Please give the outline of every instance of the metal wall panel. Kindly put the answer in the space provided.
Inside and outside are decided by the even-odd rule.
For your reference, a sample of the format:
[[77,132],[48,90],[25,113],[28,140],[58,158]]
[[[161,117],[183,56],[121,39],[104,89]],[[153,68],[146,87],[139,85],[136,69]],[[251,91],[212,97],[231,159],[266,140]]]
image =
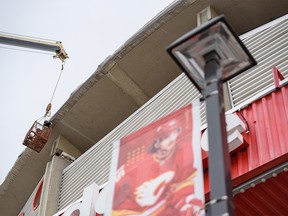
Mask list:
[[[288,84],[280,89],[277,90],[253,103],[242,111],[243,115],[248,122],[250,133],[246,134],[245,138],[251,145],[248,147],[246,152],[241,152],[236,155],[238,163],[233,165],[232,167],[234,171],[233,176],[236,176],[255,169],[279,157],[288,153],[288,135],[287,131],[288,123]],[[240,164],[247,164],[247,166],[240,166]]]
[[235,177],[243,174],[246,172],[251,171],[279,157],[288,153],[288,135],[287,131],[288,123],[288,85],[285,86],[258,100],[246,108],[242,112],[248,123],[250,131],[246,136],[247,142],[251,144],[247,149],[247,151],[240,152],[235,155],[234,161],[238,160],[238,163],[232,164],[233,176]]
[[272,69],[275,65],[287,79],[288,73],[288,20],[286,19],[281,22],[262,31],[248,37],[242,40],[247,47],[258,63],[258,65],[238,76],[229,81],[228,82],[228,87],[230,91],[230,95],[233,108],[234,107],[240,104],[263,91],[269,87],[274,85]]
[[246,216],[257,215],[276,215],[288,215],[288,201],[287,203],[288,195],[288,191],[287,187],[288,183],[288,171],[284,171],[264,181],[257,185],[246,190],[239,194],[234,197],[236,215]]
[[[240,111],[238,111],[239,116],[243,116],[243,120],[245,120],[247,124],[248,133],[243,133],[244,140],[248,143],[248,147],[236,153],[231,156],[231,176],[233,180],[233,185],[236,186],[240,185],[246,181],[252,179],[274,167],[288,162],[288,135],[287,131],[288,125],[288,84],[282,87],[254,102]],[[208,170],[204,170],[205,186],[205,193],[209,193]]]

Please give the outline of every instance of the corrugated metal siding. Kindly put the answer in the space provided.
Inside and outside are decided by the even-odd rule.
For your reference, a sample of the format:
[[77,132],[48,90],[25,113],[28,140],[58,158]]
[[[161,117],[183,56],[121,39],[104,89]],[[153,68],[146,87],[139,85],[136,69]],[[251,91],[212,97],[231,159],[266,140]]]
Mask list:
[[287,187],[288,183],[288,172],[283,171],[274,177],[269,178],[264,182],[256,185],[256,186],[249,189],[242,193],[237,194],[234,198],[235,206],[235,211],[236,215],[243,216],[260,215],[264,216],[265,215],[270,216],[275,215],[288,215],[288,191]]
[[[112,146],[113,142],[154,121],[168,114],[173,111],[178,109],[191,102],[192,100],[200,97],[200,95],[196,89],[184,74],[181,74],[178,78],[171,83],[158,94],[125,121],[116,128],[70,166],[64,170],[59,200],[59,204],[58,209],[60,210],[72,202],[81,197],[83,188],[93,182],[95,182],[100,185],[108,181],[109,169],[112,151]],[[201,108],[201,114],[203,123],[205,123],[205,107],[203,102]]]
[[235,178],[245,173],[253,170],[279,157],[288,153],[288,135],[287,131],[288,125],[288,84],[280,89],[277,90],[253,103],[242,111],[242,113],[248,123],[250,131],[248,134],[245,134],[245,138],[250,146],[244,151],[238,152],[232,159],[232,177]]
[[253,35],[242,40],[247,47],[258,63],[258,65],[229,81],[228,82],[228,86],[231,96],[232,106],[236,106],[266,89],[274,84],[273,80],[272,67],[275,65],[286,78],[288,75],[288,21],[287,19],[271,27]]
[[[231,178],[232,176],[234,186],[241,184],[245,181],[255,177],[261,173],[266,171],[280,164],[288,161],[288,135],[287,131],[288,125],[288,85],[284,85],[281,89],[278,89],[253,103],[240,111],[242,115],[247,121],[249,133],[243,133],[243,136],[249,145],[248,147],[231,156]],[[209,193],[208,170],[204,170],[205,186],[205,193]]]

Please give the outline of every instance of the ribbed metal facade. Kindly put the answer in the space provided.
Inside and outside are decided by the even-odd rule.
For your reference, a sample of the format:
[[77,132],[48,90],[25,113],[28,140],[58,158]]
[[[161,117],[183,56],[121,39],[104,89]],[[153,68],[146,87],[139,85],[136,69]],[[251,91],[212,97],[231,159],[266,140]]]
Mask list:
[[235,178],[248,172],[255,172],[257,168],[263,166],[269,162],[275,160],[281,156],[286,154],[286,161],[288,161],[288,135],[287,131],[288,123],[288,85],[285,86],[254,102],[242,111],[243,115],[248,122],[250,133],[245,134],[245,138],[250,145],[249,146],[246,151],[238,152],[232,159],[232,171],[233,169],[232,177]]
[[236,215],[243,216],[261,215],[274,216],[283,216],[288,215],[288,192],[287,188],[288,182],[288,171],[283,171],[278,174],[274,174],[271,178],[263,180],[263,182],[252,187],[247,190],[243,191],[239,194],[234,197],[235,209]]
[[[246,172],[253,171],[269,162],[274,160],[279,157],[288,153],[288,135],[287,131],[288,123],[288,84],[280,89],[277,90],[253,103],[242,111],[243,115],[247,121],[250,131],[245,138],[250,145],[249,146],[246,151],[239,152],[234,157],[232,161],[232,170],[235,172],[231,175],[235,177],[241,175],[242,175]],[[286,161],[288,161],[288,157],[286,156]],[[242,162],[240,167],[239,161]],[[238,163],[233,162],[238,160]]]
[[273,86],[273,78],[272,67],[275,66],[283,73],[284,77],[287,77],[288,73],[288,39],[288,20],[286,19],[281,22],[262,31],[246,38],[242,39],[242,40],[258,63],[258,65],[252,68],[246,72],[236,77],[228,82],[228,87],[230,91],[230,95],[233,108],[234,107],[244,102],[248,99],[258,94],[263,91],[269,87]]
[[[116,128],[72,164],[64,170],[63,175],[58,210],[62,209],[82,196],[83,188],[94,182],[100,185],[108,181],[108,177],[112,150],[112,143],[124,136],[148,124],[189,103],[200,96],[196,89],[186,77],[182,74],[125,121]],[[246,151],[240,152],[233,156],[232,160],[233,176],[235,178],[251,171],[256,167],[260,167],[269,161],[286,152],[287,154],[287,148],[288,134],[284,131],[288,124],[281,116],[280,118],[278,107],[283,106],[284,112],[288,113],[287,98],[275,98],[276,91],[268,97],[263,98],[242,111],[243,114],[249,123],[250,132],[247,136],[249,147]],[[288,24],[287,19],[270,28],[244,39],[245,44],[255,57],[259,64],[257,67],[238,78],[232,80],[229,84],[229,90],[233,106],[237,106],[246,100],[252,97],[266,88],[273,85],[272,67],[276,65],[281,72],[284,72],[284,76],[288,74],[288,48],[287,44]],[[202,114],[202,118],[205,122],[204,106],[202,105],[201,110]],[[276,141],[278,146],[270,146]],[[267,127],[271,127],[272,131],[270,133]],[[243,163],[236,162],[234,162],[242,159]],[[273,130],[280,126],[279,131]],[[287,91],[286,87],[280,91]],[[271,114],[271,118],[265,116]],[[284,100],[285,106],[281,104]],[[265,126],[260,126],[265,122]],[[271,35],[274,35],[270,41]],[[246,175],[247,178],[252,176]],[[284,121],[280,125],[279,122]]]
[[[247,107],[238,112],[239,116],[242,116],[247,125],[248,133],[243,133],[244,139],[248,143],[248,147],[231,156],[231,174],[234,186],[239,186],[247,181],[256,177],[260,174],[280,165],[286,163],[288,169],[288,135],[287,131],[288,125],[288,84],[279,89],[254,102]],[[206,193],[209,193],[208,172],[206,169],[204,175],[205,177]],[[288,195],[288,188],[286,192]]]

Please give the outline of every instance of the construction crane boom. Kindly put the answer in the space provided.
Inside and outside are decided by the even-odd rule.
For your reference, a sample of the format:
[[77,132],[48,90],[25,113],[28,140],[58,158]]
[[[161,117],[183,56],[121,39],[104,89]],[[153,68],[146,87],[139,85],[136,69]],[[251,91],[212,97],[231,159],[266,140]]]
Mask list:
[[15,46],[32,49],[43,50],[43,51],[54,52],[56,57],[63,61],[68,58],[68,55],[64,49],[61,42],[57,41],[55,42],[37,39],[27,37],[23,36],[8,34],[4,33],[0,33],[0,44]]
[[[46,118],[50,116],[51,112],[51,106],[52,106],[51,102],[54,96],[56,88],[57,88],[59,80],[63,71],[65,61],[68,57],[68,55],[62,46],[61,42],[55,41],[51,41],[39,39],[18,35],[9,34],[0,32],[0,44],[11,46],[15,46],[24,48],[35,49],[55,53],[54,57],[59,58],[62,62],[61,72],[60,74],[50,102],[47,106],[45,115],[40,119],[36,120],[26,135],[22,144],[37,152],[40,152],[48,140],[51,132],[51,127],[50,129],[51,123]],[[44,123],[39,123],[44,119]]]

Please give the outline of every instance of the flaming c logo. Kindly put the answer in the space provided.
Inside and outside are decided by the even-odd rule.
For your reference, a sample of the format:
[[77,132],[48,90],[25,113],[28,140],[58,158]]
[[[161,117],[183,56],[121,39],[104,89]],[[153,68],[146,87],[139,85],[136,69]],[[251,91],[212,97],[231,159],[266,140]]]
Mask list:
[[175,174],[175,172],[171,171],[167,171],[169,172],[164,173],[153,179],[147,181],[142,184],[138,187],[136,188],[135,193],[136,201],[141,207],[154,205],[158,199],[162,194],[165,188],[166,184],[170,182],[173,178]]

